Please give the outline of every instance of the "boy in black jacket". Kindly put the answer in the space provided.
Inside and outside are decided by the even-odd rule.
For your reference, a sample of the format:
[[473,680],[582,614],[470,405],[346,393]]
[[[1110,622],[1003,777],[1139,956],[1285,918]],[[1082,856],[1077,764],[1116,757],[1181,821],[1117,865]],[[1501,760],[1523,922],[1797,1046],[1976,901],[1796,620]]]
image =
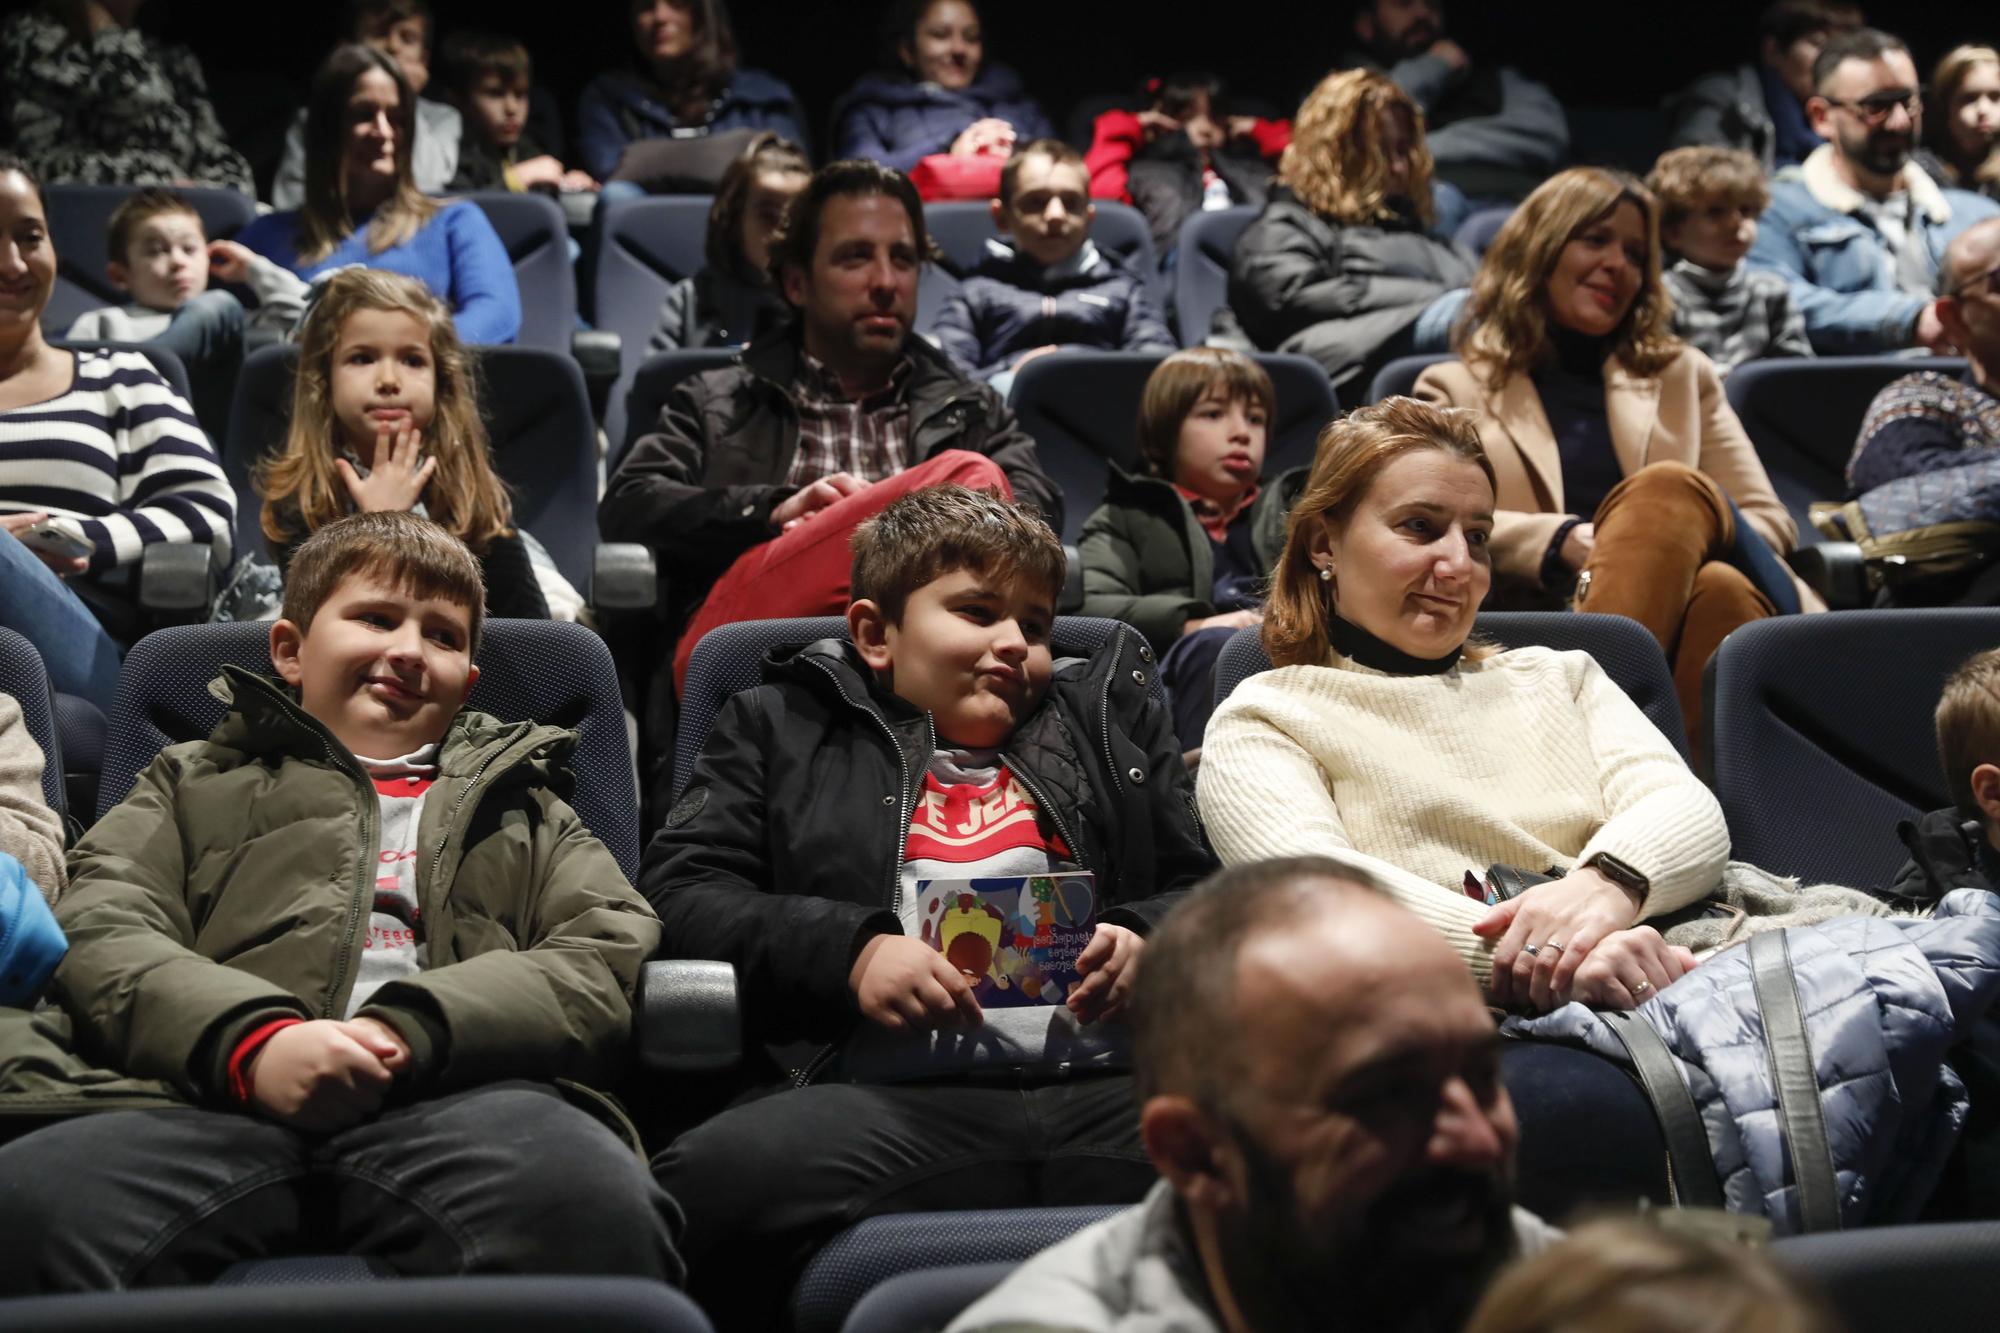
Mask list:
[[[737,694],[723,709],[683,796],[648,849],[640,887],[663,916],[672,956],[730,960],[738,970],[747,1036],[753,1041],[831,1043],[798,1063],[794,1088],[736,1106],[679,1138],[654,1164],[658,1180],[688,1204],[685,1249],[697,1296],[721,1328],[774,1328],[800,1266],[835,1231],[875,1212],[1136,1201],[1150,1184],[1117,1022],[1149,929],[1211,866],[1170,719],[1151,691],[1154,656],[1138,633],[1122,628],[1093,658],[1053,662],[1049,637],[1065,559],[1056,536],[1033,515],[989,494],[944,485],[899,498],[856,533],[849,643],[830,639],[767,662],[764,686]],[[1083,979],[1059,1006],[982,1011],[969,978],[920,936],[916,888],[922,881],[1069,871],[1094,873],[1098,925],[1076,962]]]

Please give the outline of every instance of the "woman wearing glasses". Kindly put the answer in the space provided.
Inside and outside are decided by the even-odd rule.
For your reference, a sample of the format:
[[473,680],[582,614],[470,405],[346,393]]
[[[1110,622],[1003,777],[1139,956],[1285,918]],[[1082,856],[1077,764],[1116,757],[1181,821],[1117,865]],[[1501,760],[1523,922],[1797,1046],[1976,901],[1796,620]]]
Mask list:
[[1922,128],[1922,91],[1910,53],[1900,40],[1875,30],[1864,29],[1829,40],[1815,65],[1815,93],[1806,106],[1813,128],[1828,141],[1807,158],[1796,178],[1776,182],[1748,262],[1783,274],[1791,281],[1815,351],[1823,355],[1879,354],[1917,345],[1946,353],[1951,346],[1933,304],[1940,259],[1951,238],[1973,222],[2000,212],[1993,201],[1957,189],[1941,189],[1912,159]]

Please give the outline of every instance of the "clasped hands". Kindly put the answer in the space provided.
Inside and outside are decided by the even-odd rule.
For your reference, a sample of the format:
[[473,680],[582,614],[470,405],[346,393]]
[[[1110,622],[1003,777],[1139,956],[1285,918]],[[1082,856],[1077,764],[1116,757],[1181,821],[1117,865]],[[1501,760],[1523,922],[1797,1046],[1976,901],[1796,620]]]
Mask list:
[[344,1021],[314,1020],[282,1028],[260,1046],[245,1069],[250,1105],[272,1119],[302,1130],[329,1132],[346,1128],[379,1111],[397,1076],[409,1066],[410,1048],[390,1026],[376,1019],[363,1017]]
[[1691,950],[1670,944],[1651,926],[1635,925],[1640,905],[1632,895],[1592,867],[1580,867],[1563,878],[1534,886],[1517,897],[1494,906],[1473,928],[1476,936],[1495,941],[1489,997],[1496,1006],[1545,1012],[1574,1000],[1598,1008],[1632,1009],[1697,965]]

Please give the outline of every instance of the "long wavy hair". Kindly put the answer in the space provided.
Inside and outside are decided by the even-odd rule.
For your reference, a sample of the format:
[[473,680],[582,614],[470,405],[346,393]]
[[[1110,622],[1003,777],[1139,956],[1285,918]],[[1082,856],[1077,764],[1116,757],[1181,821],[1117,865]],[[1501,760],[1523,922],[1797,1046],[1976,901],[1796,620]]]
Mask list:
[[[1479,439],[1476,415],[1467,409],[1440,407],[1407,397],[1393,397],[1357,410],[1323,428],[1318,438],[1314,463],[1305,486],[1288,515],[1286,544],[1273,572],[1261,634],[1265,650],[1275,666],[1327,665],[1336,657],[1329,638],[1338,584],[1322,580],[1310,554],[1312,541],[1324,527],[1343,529],[1381,470],[1398,456],[1430,448],[1477,465],[1497,491],[1496,475]],[[1476,661],[1493,651],[1489,646],[1468,640],[1462,660]]]
[[2000,181],[2000,142],[1994,143],[1982,161],[1967,167],[1961,160],[1954,142],[1950,120],[1953,104],[1970,72],[1982,65],[2000,66],[2000,52],[1989,46],[1968,44],[1958,46],[1946,54],[1936,67],[1930,84],[1925,137],[1956,182],[1968,189],[1983,189]]
[[1408,199],[1425,228],[1435,221],[1432,181],[1434,163],[1426,144],[1423,111],[1388,77],[1371,69],[1352,69],[1325,77],[1304,100],[1294,121],[1291,141],[1281,157],[1278,178],[1312,210],[1346,224],[1393,221],[1400,217],[1388,189],[1388,162],[1382,151],[1383,128],[1389,116],[1407,116],[1411,137]]
[[416,98],[396,61],[366,44],[352,43],[335,48],[315,74],[309,97],[304,139],[306,168],[305,191],[298,235],[299,258],[306,263],[318,262],[354,231],[349,200],[346,166],[350,126],[349,103],[359,79],[371,70],[386,74],[396,85],[399,104],[392,118],[397,183],[391,197],[377,209],[368,224],[367,245],[372,255],[406,242],[430,220],[440,205],[420,193],[412,169]]
[[1659,204],[1643,183],[1625,172],[1598,167],[1575,167],[1549,178],[1524,201],[1501,228],[1474,278],[1468,307],[1454,334],[1454,351],[1494,390],[1513,375],[1532,372],[1554,356],[1546,288],[1566,244],[1609,216],[1623,203],[1632,203],[1641,214],[1647,244],[1640,285],[1630,308],[1611,335],[1615,356],[1633,375],[1654,376],[1678,355],[1681,345],[1670,329],[1672,305],[1660,275]]
[[299,334],[299,360],[288,435],[281,451],[257,465],[253,484],[262,501],[260,525],[273,546],[292,543],[352,511],[351,499],[334,466],[341,442],[330,394],[334,355],[348,318],[365,310],[406,313],[426,326],[435,375],[435,415],[422,433],[425,450],[438,461],[422,497],[427,516],[481,554],[493,539],[511,532],[511,501],[492,465],[474,365],[456,334],[449,309],[414,278],[357,266],[338,270],[326,280]]

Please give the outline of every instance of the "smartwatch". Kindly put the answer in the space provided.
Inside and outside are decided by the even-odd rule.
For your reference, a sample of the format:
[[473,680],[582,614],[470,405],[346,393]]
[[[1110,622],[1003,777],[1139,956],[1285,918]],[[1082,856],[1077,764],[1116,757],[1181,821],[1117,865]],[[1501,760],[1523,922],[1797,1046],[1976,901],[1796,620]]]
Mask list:
[[1650,883],[1646,876],[1625,862],[1607,853],[1599,852],[1587,863],[1620,887],[1633,895],[1637,903],[1643,905],[1649,891]]

